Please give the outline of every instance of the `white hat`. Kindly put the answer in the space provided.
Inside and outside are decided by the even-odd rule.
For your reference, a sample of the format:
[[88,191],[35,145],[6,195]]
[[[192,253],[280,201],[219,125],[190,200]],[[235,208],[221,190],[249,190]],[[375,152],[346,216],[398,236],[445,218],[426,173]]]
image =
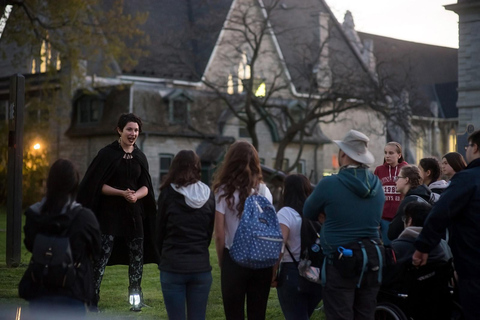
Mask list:
[[350,130],[346,135],[343,140],[333,140],[334,143],[349,157],[355,161],[364,164],[373,164],[375,160],[373,154],[368,151],[368,146],[369,138],[364,134],[358,131],[354,130]]

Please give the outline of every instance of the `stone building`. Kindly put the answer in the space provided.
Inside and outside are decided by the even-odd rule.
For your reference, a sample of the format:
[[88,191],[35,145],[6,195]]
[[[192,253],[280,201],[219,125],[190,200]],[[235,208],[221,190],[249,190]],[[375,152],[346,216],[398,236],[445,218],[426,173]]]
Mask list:
[[459,43],[458,66],[458,100],[457,105],[459,117],[458,131],[459,135],[458,152],[465,154],[464,148],[467,144],[467,136],[475,130],[480,129],[480,33],[477,31],[480,30],[480,1],[476,0],[458,0],[458,3],[445,6],[446,9],[453,11],[459,15]]

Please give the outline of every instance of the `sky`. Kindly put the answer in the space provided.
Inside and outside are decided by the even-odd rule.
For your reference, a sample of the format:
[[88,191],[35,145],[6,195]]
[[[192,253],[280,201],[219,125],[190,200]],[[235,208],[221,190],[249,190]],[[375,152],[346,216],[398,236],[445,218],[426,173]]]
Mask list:
[[452,11],[445,10],[444,5],[457,3],[457,0],[325,0],[341,24],[343,21],[344,15],[347,10],[351,11],[354,19],[356,30],[368,33],[399,39],[454,48],[458,48],[458,15]]

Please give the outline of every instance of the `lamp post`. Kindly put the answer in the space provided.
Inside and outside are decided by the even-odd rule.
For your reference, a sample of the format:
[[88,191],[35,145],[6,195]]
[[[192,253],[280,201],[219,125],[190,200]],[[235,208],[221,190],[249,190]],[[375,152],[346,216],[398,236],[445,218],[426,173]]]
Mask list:
[[11,76],[10,87],[9,112],[8,117],[9,121],[8,150],[7,184],[8,188],[7,199],[7,221],[6,262],[8,267],[15,267],[20,264],[21,256],[21,231],[22,191],[23,142],[24,116],[25,88],[25,79],[21,74]]

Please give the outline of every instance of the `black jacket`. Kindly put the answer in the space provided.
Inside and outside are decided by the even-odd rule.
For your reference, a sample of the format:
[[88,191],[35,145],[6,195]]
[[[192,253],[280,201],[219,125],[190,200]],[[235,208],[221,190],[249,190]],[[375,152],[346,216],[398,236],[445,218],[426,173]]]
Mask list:
[[185,196],[176,191],[170,186],[161,191],[158,200],[158,209],[156,235],[156,242],[159,253],[159,270],[164,271],[178,273],[186,273],[207,272],[211,270],[209,255],[209,247],[213,233],[215,213],[215,199],[212,191],[201,208],[193,208],[186,204]]
[[65,289],[48,289],[32,281],[30,276],[25,276],[22,280],[19,286],[20,291],[28,292],[29,297],[24,297],[27,299],[33,299],[40,296],[51,295],[59,295],[71,297],[89,303],[92,299],[94,294],[93,279],[93,260],[98,258],[101,248],[101,234],[98,222],[92,211],[75,203],[71,210],[63,214],[52,216],[41,215],[40,210],[42,203],[38,203],[28,208],[25,213],[26,217],[24,229],[25,238],[24,243],[28,251],[32,252],[35,238],[37,234],[42,233],[53,234],[62,230],[67,229],[66,237],[69,237],[73,260],[81,265],[76,269],[77,273],[74,287]]
[[417,187],[408,191],[405,197],[401,202],[398,209],[396,214],[389,226],[388,233],[388,238],[391,240],[397,239],[398,237],[404,229],[404,224],[403,220],[405,207],[409,202],[416,201],[424,201],[431,204],[431,192],[426,185],[421,185]]
[[468,164],[466,169],[455,174],[452,179],[449,187],[445,190],[427,218],[423,229],[415,243],[415,247],[422,252],[430,252],[440,241],[444,232],[448,228],[450,236],[449,244],[452,250],[456,270],[462,279],[480,279],[480,167],[480,159],[476,159]]

